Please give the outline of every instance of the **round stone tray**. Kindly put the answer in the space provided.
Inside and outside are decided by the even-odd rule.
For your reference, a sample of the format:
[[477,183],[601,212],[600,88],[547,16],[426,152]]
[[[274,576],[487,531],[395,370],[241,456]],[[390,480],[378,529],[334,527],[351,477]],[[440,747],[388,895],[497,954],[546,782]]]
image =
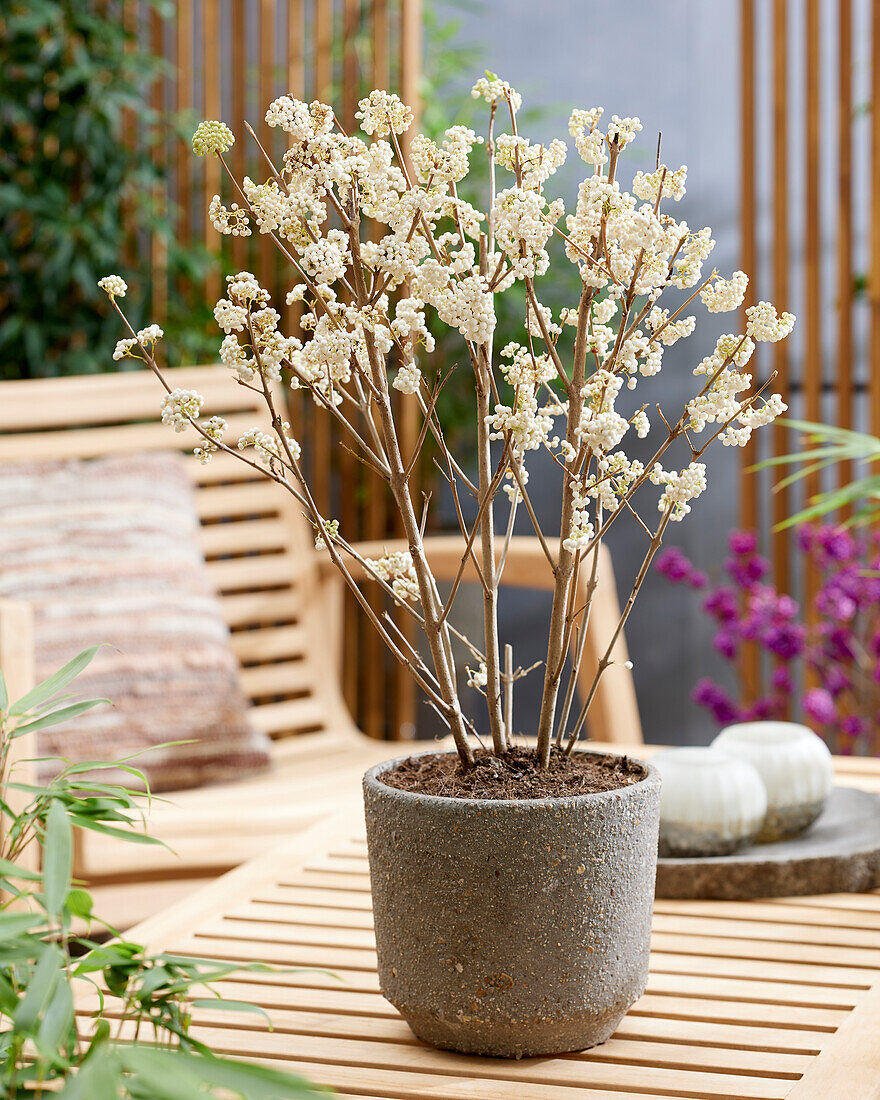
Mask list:
[[880,798],[870,793],[848,787],[835,787],[822,814],[804,834],[791,840],[753,846],[729,856],[694,858],[662,858],[658,860],[656,897],[670,899],[718,899],[729,900],[845,892],[861,892],[880,887]]

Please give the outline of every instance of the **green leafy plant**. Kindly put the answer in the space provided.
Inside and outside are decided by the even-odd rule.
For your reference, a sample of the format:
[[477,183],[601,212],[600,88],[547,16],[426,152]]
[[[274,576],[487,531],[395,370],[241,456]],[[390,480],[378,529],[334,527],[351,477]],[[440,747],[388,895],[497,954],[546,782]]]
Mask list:
[[[11,0],[0,7],[0,33],[3,43],[3,72],[0,93],[0,377],[48,376],[108,370],[114,366],[105,349],[113,323],[95,292],[95,281],[106,267],[124,257],[125,273],[143,289],[135,311],[143,316],[151,290],[150,249],[143,246],[147,238],[160,242],[167,255],[169,275],[183,285],[199,286],[209,257],[201,246],[180,246],[174,233],[175,209],[164,209],[165,179],[155,144],[182,132],[175,118],[160,117],[149,109],[149,87],[165,64],[142,49],[125,25],[120,0],[98,5],[88,0]],[[191,359],[208,351],[203,329],[192,325],[192,317],[210,317],[204,305],[188,293],[182,303],[172,300],[164,326],[179,356]],[[126,110],[137,120],[135,143],[119,141]],[[170,9],[152,0],[148,6],[161,14]]]
[[792,471],[774,486],[778,491],[808,477],[821,474],[826,469],[847,462],[856,463],[862,472],[844,486],[815,494],[809,499],[807,506],[778,525],[780,530],[827,517],[844,508],[853,508],[851,515],[844,521],[846,525],[860,525],[875,520],[880,512],[880,474],[871,471],[880,460],[880,438],[870,434],[813,422],[794,420],[779,420],[780,424],[802,433],[807,445],[801,450],[768,459],[755,465],[754,470],[792,466]]
[[[243,1100],[300,1100],[327,1094],[299,1078],[276,1070],[216,1056],[189,1032],[192,1009],[201,1006],[260,1012],[256,1007],[220,998],[211,985],[240,969],[259,969],[164,953],[150,954],[142,945],[120,938],[99,942],[109,927],[94,916],[92,896],[73,879],[73,833],[76,826],[148,844],[157,842],[143,832],[136,792],[120,785],[100,783],[95,777],[106,767],[120,768],[145,787],[145,777],[128,762],[67,764],[46,787],[27,783],[16,748],[19,739],[83,713],[104,700],[80,700],[62,694],[97,651],[90,648],[18,700],[10,701],[0,673],[0,974],[0,1087],[6,1100],[31,1100],[52,1095],[68,1100],[203,1100],[207,1097],[239,1097]],[[41,852],[39,871],[27,857],[36,846]]]

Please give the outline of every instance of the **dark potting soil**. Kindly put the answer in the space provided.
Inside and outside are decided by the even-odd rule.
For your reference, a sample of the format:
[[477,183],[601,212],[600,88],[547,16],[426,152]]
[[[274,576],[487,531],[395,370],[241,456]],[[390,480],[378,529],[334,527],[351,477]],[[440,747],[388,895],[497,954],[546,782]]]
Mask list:
[[386,785],[419,794],[468,799],[542,799],[612,791],[645,779],[646,771],[643,765],[625,756],[593,753],[577,753],[567,756],[553,748],[549,769],[540,770],[534,749],[515,747],[500,757],[478,749],[473,767],[464,769],[456,752],[425,754],[406,758],[393,769],[383,772],[380,778]]

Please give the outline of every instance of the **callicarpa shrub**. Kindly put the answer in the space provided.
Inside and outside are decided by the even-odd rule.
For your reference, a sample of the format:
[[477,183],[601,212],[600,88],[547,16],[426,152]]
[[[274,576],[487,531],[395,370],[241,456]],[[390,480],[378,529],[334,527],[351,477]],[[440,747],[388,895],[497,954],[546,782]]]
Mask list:
[[[540,713],[535,716],[539,763],[548,766],[554,744],[569,753],[581,734],[600,679],[669,523],[683,519],[706,487],[705,452],[713,442],[739,447],[786,408],[779,396],[754,383],[747,366],[757,342],[787,337],[796,319],[764,301],[748,309],[746,331],[725,334],[693,365],[694,394],[680,411],[663,406],[660,375],[665,348],[691,336],[697,321],[686,309],[699,301],[712,313],[736,310],[743,302],[748,277],[737,271],[729,280],[703,268],[714,244],[709,228],[693,229],[662,208],[685,194],[686,167],[637,171],[630,192],[621,184],[622,155],[642,128],[638,118],[604,117],[601,107],[572,111],[568,135],[587,170],[571,210],[544,188],[568,155],[566,142],[534,143],[518,131],[521,97],[507,83],[488,73],[471,91],[488,111],[486,134],[454,124],[438,142],[411,131],[414,112],[395,95],[376,89],[359,103],[360,134],[345,133],[329,105],[282,96],[268,107],[266,122],[287,134],[288,150],[262,181],[234,179],[224,158],[235,137],[221,121],[203,121],[192,140],[196,154],[220,157],[235,201],[213,198],[209,217],[221,234],[267,233],[289,262],[292,284],[285,301],[301,310],[297,332],[283,331],[279,311],[251,272],[231,274],[214,314],[224,335],[219,355],[241,384],[264,395],[269,420],[232,440],[222,419],[207,414],[201,394],[174,388],[155,358],[159,328],[129,329],[115,355],[144,359],[166,388],[162,419],[178,431],[194,425],[204,462],[220,451],[260,468],[292,494],[316,531],[316,545],[330,557],[393,655],[404,664],[451,731],[463,765],[473,762],[472,727],[460,705],[453,646],[464,645],[472,662],[467,685],[485,696],[494,753],[504,754],[512,739],[510,698],[522,670],[503,660],[497,625],[498,593],[518,509],[525,511],[554,578]],[[364,559],[332,516],[320,515],[302,466],[296,426],[287,421],[279,386],[308,391],[318,408],[340,425],[351,449],[394,498],[408,549],[379,560]],[[622,514],[633,517],[646,551],[609,644],[597,661],[583,704],[574,703],[603,536]],[[442,600],[425,551],[423,533],[429,503],[414,499],[410,475],[429,435],[438,447],[463,538],[461,566],[448,597]],[[472,384],[476,468],[465,469],[448,448],[436,401],[446,379],[431,373],[432,314],[457,335]],[[561,481],[561,515],[553,531],[542,531],[529,494],[529,462],[537,450],[549,453]],[[431,658],[424,660],[370,605],[358,588],[352,567],[373,580],[424,629]],[[554,315],[540,297],[553,275],[547,246],[555,233],[563,239],[565,259],[581,277],[578,298]],[[482,588],[484,630],[480,639],[466,639],[452,627],[449,613],[468,569]],[[517,285],[524,290],[519,338],[495,347],[496,301]],[[483,211],[458,196],[476,155],[488,157],[488,193]],[[394,390],[416,405],[422,421],[417,441],[406,443],[395,415]],[[658,442],[645,464],[627,453],[626,441],[650,435]],[[118,283],[103,284],[122,317]]]
[[736,699],[710,678],[702,678],[691,693],[694,701],[709,711],[719,725],[745,721],[782,718],[794,707],[840,753],[878,753],[877,730],[880,723],[880,532],[854,531],[839,526],[802,526],[797,533],[797,548],[820,580],[810,613],[789,595],[779,592],[770,579],[770,563],[758,553],[757,537],[749,531],[733,531],[729,537],[729,555],[723,566],[727,581],[713,586],[677,547],[664,550],[656,558],[655,569],[674,583],[705,592],[702,608],[717,624],[712,646],[737,669],[748,650],[772,659],[773,668],[766,691],[749,699],[742,681]]

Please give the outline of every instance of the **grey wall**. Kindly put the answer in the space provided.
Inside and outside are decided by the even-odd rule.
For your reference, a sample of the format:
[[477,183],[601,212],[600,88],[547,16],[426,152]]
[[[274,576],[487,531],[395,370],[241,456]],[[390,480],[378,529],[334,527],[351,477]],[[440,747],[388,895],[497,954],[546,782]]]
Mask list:
[[[606,114],[639,115],[644,128],[619,174],[626,187],[637,169],[652,168],[658,131],[663,131],[663,162],[689,167],[688,195],[673,211],[695,228],[711,224],[717,244],[710,262],[727,274],[738,264],[738,3],[734,0],[515,0],[491,0],[480,9],[462,13],[461,41],[481,45],[483,65],[511,82],[530,104],[546,108],[540,123],[523,129],[532,139],[568,138],[567,121],[571,107],[605,106]],[[695,599],[655,575],[648,579],[627,628],[646,739],[657,742],[702,742],[714,733],[711,721],[688,700],[690,689],[699,676],[724,674],[725,665],[711,650],[711,633]],[[672,526],[665,543],[679,545],[705,569],[717,568],[724,556],[726,534],[737,518],[738,454],[718,446],[710,456],[709,489],[684,522]],[[638,389],[639,402],[658,399],[673,412],[693,393],[693,365],[711,351],[718,333],[733,330],[735,315],[710,316],[697,303],[698,333],[665,353],[663,374]],[[525,666],[544,657],[549,600],[537,594],[517,594],[502,603],[502,630],[515,645],[517,663]],[[609,539],[622,592],[626,594],[645,549],[645,535],[633,524],[618,523]],[[549,460],[530,462],[533,489],[548,529],[558,528],[558,482]],[[516,723],[525,733],[533,729],[540,697],[540,669],[518,687]],[[546,188],[573,201],[583,166],[572,148],[568,165]],[[530,533],[527,519],[518,525],[518,533]],[[480,602],[474,592],[472,615]]]

